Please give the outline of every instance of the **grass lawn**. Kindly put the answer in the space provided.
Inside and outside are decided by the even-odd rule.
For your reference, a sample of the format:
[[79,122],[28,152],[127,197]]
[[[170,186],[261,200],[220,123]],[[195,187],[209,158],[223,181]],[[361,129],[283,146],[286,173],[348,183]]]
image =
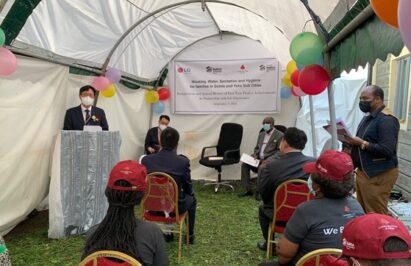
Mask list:
[[[262,238],[258,221],[258,203],[253,197],[239,198],[236,194],[223,188],[217,194],[213,192],[214,187],[210,186],[205,187],[195,182],[195,188],[197,200],[196,235],[195,244],[188,249],[184,243],[181,263],[177,264],[178,240],[166,244],[171,265],[255,265],[265,260],[265,252],[259,250],[256,246],[256,242]],[[47,238],[48,222],[47,212],[40,212],[38,215],[23,222],[5,237],[6,245],[10,252],[13,265],[78,265],[84,243],[84,236],[73,237],[65,240],[54,240]],[[236,192],[240,189],[236,187]]]

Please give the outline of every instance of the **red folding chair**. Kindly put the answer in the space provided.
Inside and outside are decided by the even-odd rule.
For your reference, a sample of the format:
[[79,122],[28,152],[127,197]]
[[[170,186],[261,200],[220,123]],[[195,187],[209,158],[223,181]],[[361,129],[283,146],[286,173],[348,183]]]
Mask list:
[[287,222],[290,218],[298,205],[311,199],[315,197],[310,192],[306,181],[298,179],[293,179],[285,182],[280,185],[276,190],[274,196],[274,210],[272,222],[269,225],[268,237],[267,242],[267,260],[272,256],[272,243],[278,244],[275,238],[275,233],[283,233]]
[[188,212],[180,214],[178,210],[178,186],[172,177],[166,173],[158,172],[153,172],[147,176],[147,187],[146,194],[143,200],[143,219],[149,221],[153,222],[159,225],[164,233],[178,233],[179,238],[178,261],[180,263],[182,248],[182,237],[184,220],[186,224],[186,237],[187,245],[189,245]]

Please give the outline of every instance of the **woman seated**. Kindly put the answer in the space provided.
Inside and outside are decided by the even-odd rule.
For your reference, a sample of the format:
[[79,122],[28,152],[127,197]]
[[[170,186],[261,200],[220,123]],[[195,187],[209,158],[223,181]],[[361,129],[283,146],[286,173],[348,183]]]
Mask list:
[[105,250],[116,250],[131,256],[144,265],[168,265],[168,257],[165,250],[165,245],[163,235],[161,230],[157,225],[137,219],[134,214],[134,207],[140,204],[147,186],[146,181],[146,168],[135,161],[128,160],[119,162],[111,171],[105,194],[108,200],[109,206],[106,216],[100,224],[91,228],[88,234],[82,259],[96,251]]
[[305,172],[311,174],[307,184],[316,198],[299,205],[293,215],[288,222],[284,233],[279,240],[276,250],[279,265],[294,265],[304,255],[314,250],[322,248],[342,248],[341,243],[341,234],[346,223],[356,217],[364,214],[362,208],[355,198],[350,195],[354,185],[354,179],[353,164],[350,156],[341,152],[328,150],[324,152],[315,162],[305,164],[303,168]]

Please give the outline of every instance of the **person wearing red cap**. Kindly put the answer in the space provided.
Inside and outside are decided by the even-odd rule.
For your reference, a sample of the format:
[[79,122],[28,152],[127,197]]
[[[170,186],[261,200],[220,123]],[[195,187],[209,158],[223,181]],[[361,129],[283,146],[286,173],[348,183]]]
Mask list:
[[279,240],[276,250],[279,265],[293,265],[304,255],[314,250],[322,248],[341,248],[341,234],[347,222],[356,217],[364,214],[361,205],[351,196],[351,192],[354,186],[354,181],[353,164],[350,156],[345,153],[336,151],[328,150],[323,153],[315,162],[305,164],[303,168],[304,172],[309,173],[310,177],[308,181],[308,185],[315,195],[315,199],[306,202],[299,205],[288,222],[284,233]]
[[165,245],[163,235],[161,229],[155,224],[137,219],[134,214],[134,207],[140,204],[147,186],[146,179],[147,172],[144,166],[135,161],[130,160],[117,163],[111,171],[105,194],[108,200],[109,206],[106,216],[100,224],[93,227],[89,230],[82,258],[83,259],[90,254],[96,251],[105,250],[114,250],[122,252],[135,258],[144,265],[169,265],[168,258],[165,249]]
[[353,219],[346,225],[342,235],[342,253],[341,257],[347,257],[350,265],[373,266],[386,266],[384,265],[400,266],[411,265],[411,237],[407,228],[402,222],[392,217],[385,215],[372,213]]

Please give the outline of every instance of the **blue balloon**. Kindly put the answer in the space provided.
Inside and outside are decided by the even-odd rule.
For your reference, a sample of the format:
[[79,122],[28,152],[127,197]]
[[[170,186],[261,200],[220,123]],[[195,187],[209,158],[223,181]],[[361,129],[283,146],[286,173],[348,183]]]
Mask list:
[[290,89],[287,87],[282,87],[281,90],[281,98],[283,99],[287,99],[291,97],[292,93],[291,94],[291,89]]
[[159,101],[157,102],[153,104],[152,103],[152,108],[153,112],[158,113],[156,114],[160,114],[164,112],[165,108],[165,106],[163,102]]

